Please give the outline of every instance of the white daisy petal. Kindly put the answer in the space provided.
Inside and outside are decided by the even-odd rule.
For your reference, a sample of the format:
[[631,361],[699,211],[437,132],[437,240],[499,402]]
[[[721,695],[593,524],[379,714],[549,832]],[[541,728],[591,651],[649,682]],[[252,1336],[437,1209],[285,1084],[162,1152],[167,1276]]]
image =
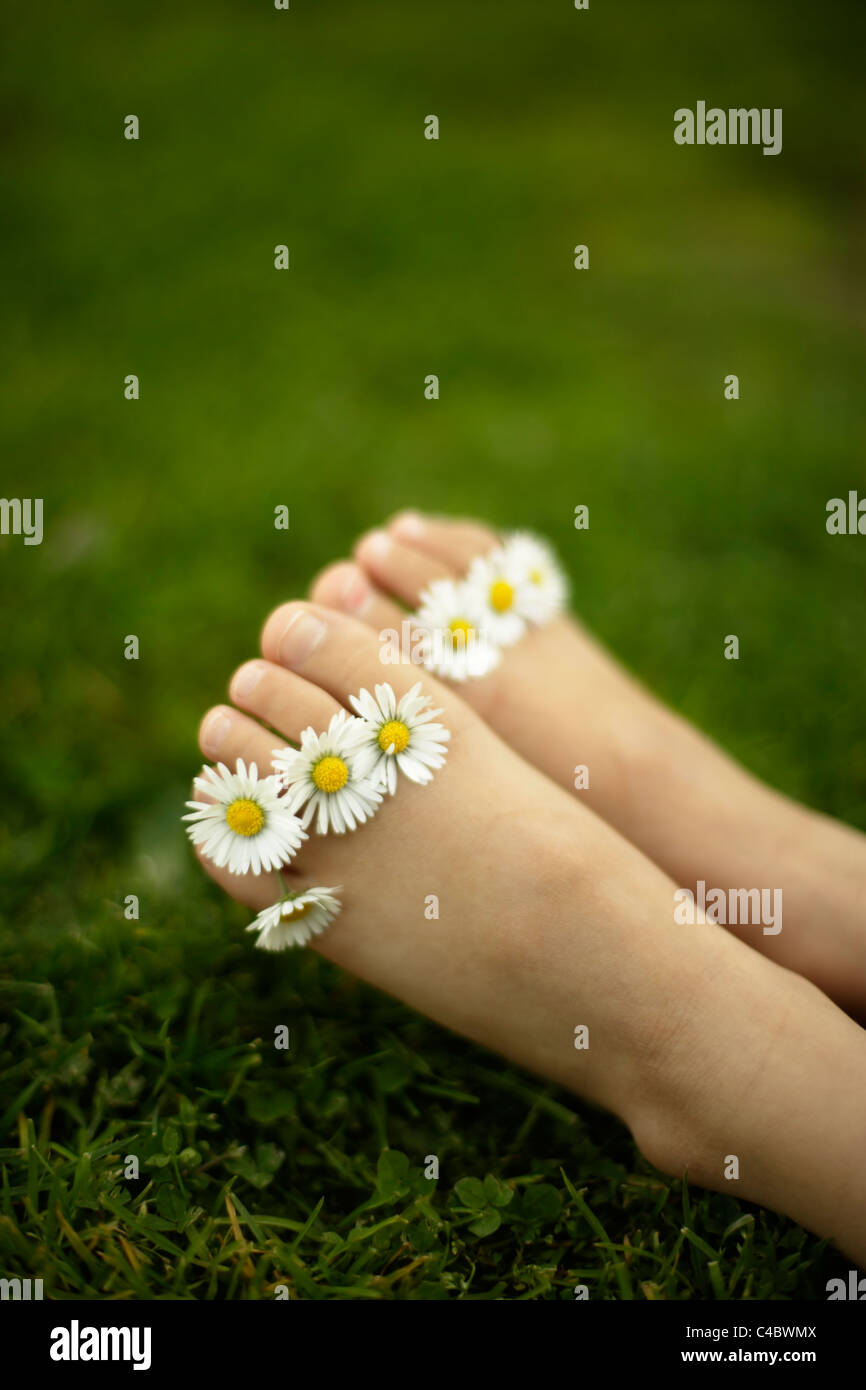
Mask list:
[[356,767],[361,776],[392,795],[397,791],[398,769],[417,782],[432,780],[432,769],[443,766],[449,732],[443,725],[429,723],[428,708],[433,698],[421,694],[421,682],[417,682],[399,701],[390,683],[375,685],[375,701],[366,689],[349,698],[353,708],[360,712],[358,722],[363,728],[356,755]]
[[190,813],[183,816],[189,837],[217,867],[226,867],[234,874],[275,870],[291,861],[307,836],[300,822],[280,794],[280,784],[274,776],[259,778],[255,763],[248,769],[240,758],[233,774],[224,763],[205,770],[205,774],[195,779],[195,784],[211,801],[187,801]]
[[[279,782],[288,792],[287,800],[292,810],[299,813],[303,807],[302,824],[307,827],[315,817],[317,833],[345,833],[371,817],[382,802],[381,792],[367,777],[368,758],[361,748],[365,733],[365,721],[342,710],[333,716],[327,730],[319,735],[311,726],[302,732],[300,749],[274,750],[273,763]],[[364,709],[364,702],[359,698],[352,707]]]
[[315,935],[320,935],[341,910],[341,904],[336,895],[342,889],[336,888],[315,887],[293,895],[261,911],[246,931],[259,933],[255,945],[262,950],[280,951],[296,945],[304,945]]
[[487,555],[477,558],[470,567],[466,581],[483,616],[483,625],[493,641],[504,648],[513,645],[525,634],[526,622],[521,611],[521,597],[524,578],[522,570],[513,563],[506,549],[499,548]]
[[500,645],[486,626],[484,607],[477,585],[440,579],[422,593],[419,609],[415,616],[416,629],[424,635],[424,664],[441,676],[457,681],[484,676],[494,669],[501,659]]
[[551,547],[543,540],[527,532],[515,532],[506,538],[502,551],[508,571],[516,583],[515,609],[528,623],[537,626],[549,621],[562,611],[568,599],[568,583]]

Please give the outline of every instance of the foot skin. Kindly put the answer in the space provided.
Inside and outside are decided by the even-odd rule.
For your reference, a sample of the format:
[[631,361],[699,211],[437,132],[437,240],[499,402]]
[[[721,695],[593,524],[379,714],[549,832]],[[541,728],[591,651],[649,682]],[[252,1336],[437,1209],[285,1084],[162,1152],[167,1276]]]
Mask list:
[[[853,1014],[866,1014],[866,934],[861,907],[866,875],[866,836],[807,810],[767,788],[649,694],[574,620],[565,616],[523,637],[490,676],[460,685],[460,694],[514,750],[627,837],[682,887],[693,890],[700,879],[710,888],[782,890],[782,931],[765,935],[760,925],[733,926],[728,929],[777,962],[806,976]],[[311,589],[314,600],[359,618],[377,631],[398,628],[432,580],[462,577],[472,559],[498,543],[494,533],[476,524],[402,513],[384,529],[367,534],[356,546],[354,562],[339,562],[321,573]],[[574,791],[575,768],[589,768],[590,788]]]
[[[423,683],[452,733],[447,762],[427,788],[403,781],[371,822],[348,836],[311,837],[286,875],[293,888],[342,883],[343,913],[314,945],[323,955],[456,1031],[621,1116],[648,1157],[663,1170],[768,1205],[838,1243],[856,1258],[866,1258],[866,1212],[857,1178],[866,1135],[866,1108],[857,1094],[866,1061],[864,1034],[810,985],[746,949],[716,925],[676,926],[672,911],[672,882],[585,806],[519,759],[457,695],[423,672]],[[287,604],[270,616],[263,631],[262,658],[243,665],[230,682],[232,704],[211,709],[201,724],[200,743],[206,759],[269,765],[273,749],[311,725],[322,729],[354,692],[388,679],[399,697],[419,678],[417,666],[381,666],[377,636],[353,618],[310,604]],[[235,876],[203,862],[215,881],[255,912],[278,897],[273,877]],[[739,1155],[741,1178],[732,1184],[723,1177],[727,1154]],[[590,1046],[577,1049],[575,1031],[586,1026]],[[438,919],[424,913],[432,894],[439,899]],[[838,1136],[829,1158],[823,1135]]]

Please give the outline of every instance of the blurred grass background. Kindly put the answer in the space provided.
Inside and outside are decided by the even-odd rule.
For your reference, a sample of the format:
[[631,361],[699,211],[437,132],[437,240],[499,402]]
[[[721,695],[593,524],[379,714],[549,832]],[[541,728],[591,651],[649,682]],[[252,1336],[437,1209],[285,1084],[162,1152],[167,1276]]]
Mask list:
[[[622,1242],[657,1228],[672,1272],[653,1297],[719,1294],[697,1245],[687,1279],[672,1252],[684,1219],[676,1184],[658,1183],[611,1121],[573,1108],[316,962],[282,958],[265,971],[237,931],[243,918],[197,875],[176,820],[196,761],[195,727],[237,663],[253,653],[262,617],[385,515],[406,504],[540,530],[558,545],[584,618],[654,688],[776,785],[866,829],[862,538],[827,536],[824,505],[864,479],[862,5],[626,0],[580,12],[560,3],[309,3],[116,6],[91,0],[5,14],[0,107],[3,165],[2,495],[45,498],[44,545],[1,537],[4,972],[7,1157],[16,1174],[31,1119],[47,1165],[6,1193],[7,1263],[41,1269],[60,1295],[107,1291],[49,1214],[66,1203],[69,1224],[94,1223],[82,1251],[107,1240],[102,1194],[126,1203],[127,1236],[160,1190],[160,1219],[191,1241],[193,1192],[241,1268],[224,1195],[304,1226],[322,1194],[327,1201],[296,1251],[276,1249],[254,1277],[227,1275],[207,1240],[189,1260],[199,1273],[174,1291],[195,1297],[261,1293],[283,1260],[300,1297],[566,1297],[579,1267],[598,1296],[624,1294]],[[609,1250],[557,1180],[563,1213],[549,1220],[557,1259],[526,1254],[518,1220],[479,1243],[428,1212],[432,1255],[396,1285],[387,1240],[358,1270],[344,1253],[307,1287],[293,1262],[345,1238],[385,1145],[431,1153],[431,1131],[452,1158],[449,1173],[551,1181],[561,1162],[601,1205]],[[733,1199],[692,1197],[730,1295],[822,1296],[828,1256],[785,1223],[761,1216],[747,1258]],[[697,103],[784,108],[784,149],[676,147],[672,112]],[[115,1153],[173,1122],[200,1157],[185,1176],[157,1163],[149,1198],[114,1183]],[[277,1006],[307,1039],[251,1109],[244,1069]],[[284,1157],[262,1186],[217,1159],[265,1136]],[[137,1292],[166,1287],[148,1228]],[[118,1253],[111,1290],[132,1290],[129,1258]],[[102,1147],[102,1169],[83,1179],[80,1153]],[[122,920],[126,894],[141,895],[141,923]],[[575,504],[590,505],[590,531],[572,530]],[[590,271],[572,269],[574,244],[589,244]],[[722,660],[722,639],[739,634],[740,662]],[[724,401],[723,377],[738,373],[742,399]],[[276,244],[290,246],[291,271],[274,271]],[[141,400],[123,399],[126,374],[140,375]],[[440,375],[441,400],[424,400],[426,374]],[[122,659],[128,633],[140,636],[141,660]],[[422,138],[426,114],[440,117],[439,142]],[[272,528],[279,503],[291,509],[289,533]],[[128,113],[141,121],[139,142],[122,138]],[[535,1271],[523,1282],[513,1273],[517,1249]],[[650,1255],[632,1296],[659,1273]],[[287,1112],[264,1117],[282,1091]]]

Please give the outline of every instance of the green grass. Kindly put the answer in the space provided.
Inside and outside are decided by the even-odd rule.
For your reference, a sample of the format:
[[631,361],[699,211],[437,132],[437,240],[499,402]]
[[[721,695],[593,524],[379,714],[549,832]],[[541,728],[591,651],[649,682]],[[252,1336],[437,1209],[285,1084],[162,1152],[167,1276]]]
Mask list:
[[[266,1297],[282,1281],[300,1298],[569,1298],[580,1281],[598,1298],[822,1297],[836,1259],[784,1219],[658,1177],[618,1125],[454,1039],[312,957],[261,963],[240,930],[246,919],[195,871],[177,820],[196,761],[195,726],[238,662],[253,652],[261,618],[385,513],[408,503],[539,529],[560,548],[584,619],[656,689],[775,785],[866,829],[862,606],[866,540],[825,535],[825,501],[863,483],[853,459],[865,423],[860,164],[862,6],[730,3],[628,3],[577,14],[566,4],[295,4],[287,16],[246,4],[115,6],[94,0],[82,11],[11,15],[2,74],[6,226],[2,367],[3,496],[44,496],[47,538],[37,549],[0,537],[4,814],[0,833],[3,1171],[0,1274],[38,1273],[54,1297]],[[776,160],[749,149],[676,149],[671,113],[698,99],[784,107],[785,146]],[[571,246],[590,244],[590,272],[571,270]],[[274,244],[290,244],[292,271],[272,270]],[[142,118],[138,145],[120,138],[126,113]],[[723,401],[722,377],[739,373],[741,401]],[[740,635],[740,662],[720,659],[727,632]],[[428,111],[442,120],[438,145],[420,136]],[[141,375],[141,401],[122,400],[126,373]],[[123,1180],[124,1155],[140,1155],[141,1181]],[[424,402],[426,373],[441,375],[441,400]],[[589,532],[570,526],[578,502],[591,506]],[[125,634],[139,634],[141,660],[123,661]],[[276,504],[291,507],[291,531],[272,529]],[[272,1047],[277,1023],[292,1029],[288,1055]],[[442,1161],[438,1185],[421,1176],[428,1153]],[[136,893],[142,919],[126,922],[121,904]]]
[[[166,911],[159,927],[120,931],[116,912],[83,936],[58,903],[43,927],[47,982],[13,986],[15,1045],[4,1089],[10,1105],[2,1120],[13,1142],[3,1152],[0,1233],[3,1269],[43,1278],[54,1298],[270,1297],[281,1283],[299,1298],[571,1298],[581,1282],[593,1298],[805,1297],[834,1265],[818,1244],[789,1223],[725,1197],[692,1192],[650,1170],[617,1124],[567,1101],[310,957],[290,960],[275,990],[271,962],[255,957],[227,928],[245,915],[192,888],[192,900]],[[438,1183],[423,1175],[429,1154],[440,1158]],[[274,1029],[289,1027],[289,1051],[274,1048]],[[126,1180],[129,1154],[138,1156],[140,1180]]]

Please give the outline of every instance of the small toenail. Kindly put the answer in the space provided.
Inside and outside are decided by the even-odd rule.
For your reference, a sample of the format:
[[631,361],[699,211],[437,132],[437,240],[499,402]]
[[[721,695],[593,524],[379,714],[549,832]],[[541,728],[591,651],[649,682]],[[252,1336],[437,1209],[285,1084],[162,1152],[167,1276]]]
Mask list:
[[293,615],[280,638],[279,647],[280,660],[287,666],[301,665],[319,646],[324,639],[327,631],[326,623],[302,609]]
[[202,750],[207,756],[215,756],[223,745],[232,726],[232,720],[227,714],[221,711],[214,711],[206,720],[201,731],[200,742]]
[[230,685],[230,694],[232,699],[241,702],[248,699],[264,675],[265,668],[263,663],[253,661],[245,664],[235,673]]
[[363,540],[363,547],[365,551],[371,558],[384,559],[392,548],[391,538],[382,530],[376,530],[369,533]]
[[392,530],[396,535],[410,540],[418,538],[424,534],[425,527],[421,515],[414,511],[407,511],[400,514],[395,520],[392,526]]
[[344,609],[348,612],[359,615],[366,611],[373,597],[372,590],[361,570],[353,570],[347,578],[342,589],[341,602]]

